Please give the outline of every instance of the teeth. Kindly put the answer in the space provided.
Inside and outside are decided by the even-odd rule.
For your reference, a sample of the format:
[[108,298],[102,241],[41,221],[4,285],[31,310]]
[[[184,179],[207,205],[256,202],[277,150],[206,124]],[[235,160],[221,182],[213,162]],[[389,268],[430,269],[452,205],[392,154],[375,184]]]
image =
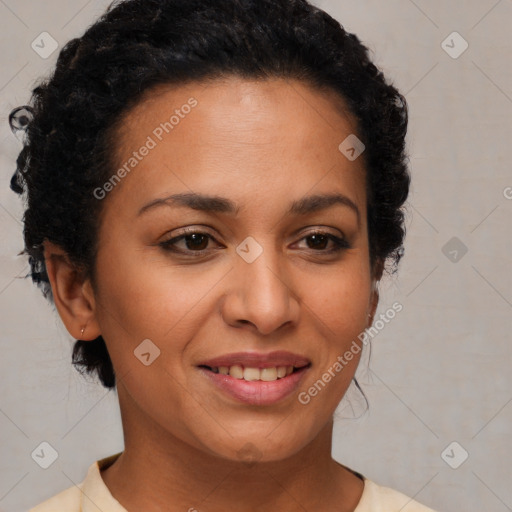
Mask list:
[[234,378],[239,379],[243,379],[244,375],[244,371],[242,367],[237,365],[236,365],[229,367],[229,375]]
[[[277,372],[277,368],[266,368],[260,370],[260,379],[263,381],[273,381],[277,380],[278,377]],[[244,376],[245,378],[245,373]]]
[[229,367],[223,366],[211,368],[214,373],[219,373],[225,375],[229,375],[234,378],[239,379],[243,379],[247,381],[255,381],[259,380],[268,382],[277,380],[289,375],[293,372],[294,368],[292,365],[266,368],[261,369],[248,367],[244,368],[239,365],[234,365]]
[[261,371],[257,368],[245,368],[243,371],[243,376],[244,380],[248,381],[252,381],[259,380],[261,375]]

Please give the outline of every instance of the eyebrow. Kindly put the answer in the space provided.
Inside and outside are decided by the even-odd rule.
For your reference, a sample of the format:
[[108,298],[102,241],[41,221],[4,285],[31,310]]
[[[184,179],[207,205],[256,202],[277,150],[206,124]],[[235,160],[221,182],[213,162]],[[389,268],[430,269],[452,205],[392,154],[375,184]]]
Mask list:
[[[155,199],[142,207],[137,214],[139,216],[148,211],[160,206],[177,207],[187,207],[191,209],[207,212],[237,215],[241,207],[229,199],[218,196],[212,196],[195,193],[177,193],[164,198]],[[346,206],[356,213],[359,226],[361,215],[358,206],[348,197],[340,193],[320,194],[308,196],[292,202],[286,215],[305,215],[314,213],[338,205]]]

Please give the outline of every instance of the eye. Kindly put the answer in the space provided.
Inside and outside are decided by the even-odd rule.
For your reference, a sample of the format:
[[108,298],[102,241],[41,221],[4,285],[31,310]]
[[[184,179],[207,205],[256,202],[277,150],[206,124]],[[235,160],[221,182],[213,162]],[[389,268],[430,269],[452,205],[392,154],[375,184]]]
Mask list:
[[[315,231],[305,236],[300,240],[311,240],[311,243],[307,243],[308,248],[312,249],[314,252],[318,252],[328,254],[339,252],[352,247],[346,239],[338,237],[330,233],[323,231]],[[332,242],[332,248],[325,250],[325,246],[330,242]]]
[[[199,231],[196,229],[189,229],[177,236],[159,243],[160,246],[166,250],[177,253],[187,254],[188,253],[196,253],[197,255],[201,255],[206,252],[210,240],[216,240],[208,233]],[[177,245],[180,242],[184,242],[184,248]]]

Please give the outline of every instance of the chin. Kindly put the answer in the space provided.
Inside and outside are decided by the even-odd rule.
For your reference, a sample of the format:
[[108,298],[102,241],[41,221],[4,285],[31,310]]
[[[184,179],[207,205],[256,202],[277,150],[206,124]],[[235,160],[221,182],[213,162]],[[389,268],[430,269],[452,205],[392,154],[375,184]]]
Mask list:
[[290,438],[282,439],[275,438],[275,444],[266,433],[251,438],[241,439],[230,439],[230,444],[216,447],[210,444],[208,447],[209,452],[213,455],[223,459],[238,463],[241,462],[249,466],[259,463],[272,462],[288,459],[298,452],[303,445],[307,444],[306,438],[302,444],[290,444]]

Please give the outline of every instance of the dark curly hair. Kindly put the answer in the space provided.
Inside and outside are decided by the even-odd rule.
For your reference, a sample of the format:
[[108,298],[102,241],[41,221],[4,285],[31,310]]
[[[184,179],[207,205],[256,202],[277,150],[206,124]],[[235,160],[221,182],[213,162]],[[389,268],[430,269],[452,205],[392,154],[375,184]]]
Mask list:
[[[334,91],[342,98],[357,122],[357,136],[365,145],[364,160],[366,173],[368,231],[371,269],[378,263],[390,274],[395,273],[402,255],[405,232],[403,205],[408,195],[410,182],[405,145],[408,117],[407,101],[371,61],[368,48],[325,12],[304,0],[126,0],[113,2],[104,14],[80,37],[71,40],[60,51],[55,70],[33,89],[29,109],[33,119],[22,118],[20,124],[25,126],[24,146],[17,159],[17,168],[11,180],[11,189],[27,196],[24,217],[24,254],[28,255],[31,270],[29,275],[52,303],[53,298],[43,256],[43,241],[47,239],[59,245],[94,284],[95,259],[102,202],[92,192],[112,176],[115,165],[112,148],[116,146],[116,124],[151,88],[161,84],[181,84],[230,76],[252,79],[275,77],[299,79],[320,90]],[[71,361],[81,373],[97,374],[104,387],[116,388],[115,374],[104,340],[100,335],[95,341],[76,340]]]

